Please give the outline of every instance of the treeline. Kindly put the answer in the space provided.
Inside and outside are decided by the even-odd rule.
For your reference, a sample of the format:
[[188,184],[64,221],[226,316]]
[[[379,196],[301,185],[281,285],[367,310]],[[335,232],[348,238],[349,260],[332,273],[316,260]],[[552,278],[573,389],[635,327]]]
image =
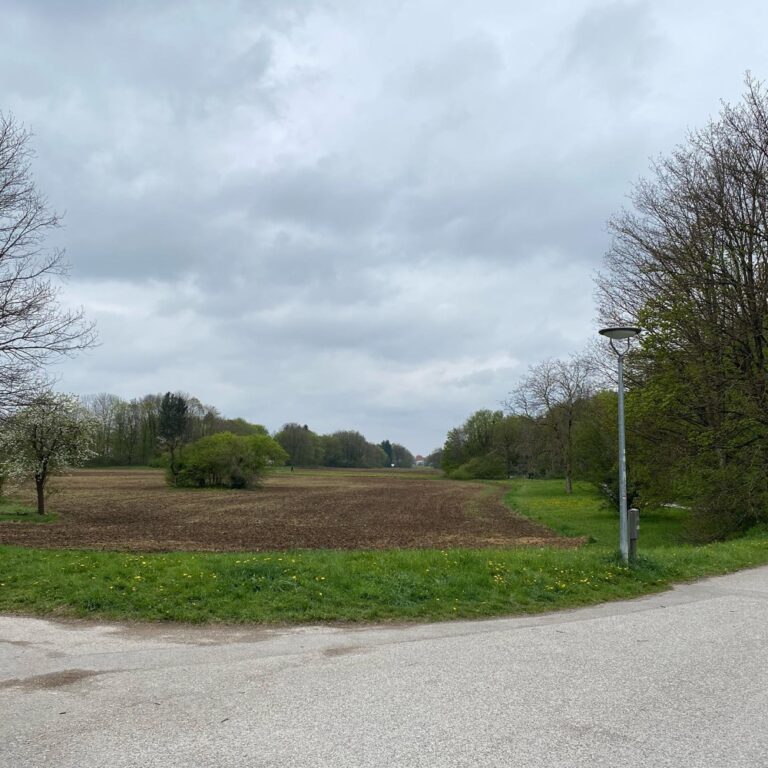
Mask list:
[[[161,434],[161,418],[167,418],[163,408],[164,397],[168,403],[168,394],[151,394],[125,401],[116,395],[101,393],[81,398],[97,425],[91,464],[106,466],[144,466],[157,464],[167,449]],[[195,397],[182,393],[174,393],[183,405],[183,416],[180,421],[178,441],[183,445],[217,433],[228,432],[242,436],[261,434],[268,435],[268,430],[262,425],[249,423],[243,419],[226,419],[214,407],[203,404]]]
[[273,436],[288,454],[288,463],[297,466],[321,466],[347,468],[368,468],[387,467],[410,468],[414,466],[415,460],[410,451],[403,446],[386,440],[379,444],[370,443],[357,431],[345,430],[323,435],[316,434],[308,426],[295,423],[287,423]]
[[507,400],[505,410],[478,410],[461,425],[449,431],[442,452],[442,469],[456,479],[499,479],[513,477],[562,477],[566,493],[570,493],[575,479],[591,480],[613,499],[616,493],[617,400],[615,392],[601,390],[600,367],[585,354],[568,360],[548,360],[532,367]]
[[[84,404],[94,419],[96,426],[91,466],[142,466],[166,464],[168,456],[173,460],[177,451],[202,439],[224,433],[242,437],[269,436],[267,428],[261,424],[251,423],[241,418],[226,418],[215,408],[186,393],[152,394],[129,400],[110,394],[103,393],[82,398]],[[324,435],[317,434],[304,425],[288,423],[272,436],[286,453],[285,464],[295,466],[318,466],[356,468],[396,467],[409,468],[414,465],[414,456],[403,446],[386,440],[379,444],[370,443],[358,431],[346,430]]]

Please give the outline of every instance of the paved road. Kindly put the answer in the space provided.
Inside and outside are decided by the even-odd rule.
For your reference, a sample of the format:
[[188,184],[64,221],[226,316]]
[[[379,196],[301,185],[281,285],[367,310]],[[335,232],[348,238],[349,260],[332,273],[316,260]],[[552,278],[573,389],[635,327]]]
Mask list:
[[402,627],[284,629],[201,628],[54,622],[0,616],[0,764],[3,768],[176,767],[436,767],[572,768],[582,766],[747,768],[768,766],[768,567],[679,588],[651,598],[538,617]]

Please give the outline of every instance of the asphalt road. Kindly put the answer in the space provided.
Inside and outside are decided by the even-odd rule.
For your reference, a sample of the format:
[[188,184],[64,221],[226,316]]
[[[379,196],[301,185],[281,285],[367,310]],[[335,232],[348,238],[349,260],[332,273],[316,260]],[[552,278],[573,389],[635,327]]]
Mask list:
[[572,768],[582,766],[747,768],[768,766],[768,567],[690,585],[651,598],[538,617],[412,626],[354,628],[322,627],[274,630],[99,624],[0,617],[0,767],[176,767],[436,767]]

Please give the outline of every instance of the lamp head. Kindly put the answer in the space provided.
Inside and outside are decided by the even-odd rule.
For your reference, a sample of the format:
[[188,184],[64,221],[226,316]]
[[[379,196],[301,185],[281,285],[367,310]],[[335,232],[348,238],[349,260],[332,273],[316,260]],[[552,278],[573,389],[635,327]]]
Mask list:
[[600,334],[605,336],[612,340],[625,340],[637,336],[642,330],[638,327],[610,327],[599,330]]

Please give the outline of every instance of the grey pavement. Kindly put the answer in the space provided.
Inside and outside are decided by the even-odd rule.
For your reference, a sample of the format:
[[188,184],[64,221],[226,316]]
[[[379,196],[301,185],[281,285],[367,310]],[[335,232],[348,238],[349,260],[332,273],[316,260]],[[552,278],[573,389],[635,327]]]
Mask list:
[[424,625],[271,629],[59,622],[0,616],[0,767],[176,767],[432,767],[499,766],[509,767],[646,766],[758,768],[768,766],[768,567],[685,586],[649,598],[536,617]]

